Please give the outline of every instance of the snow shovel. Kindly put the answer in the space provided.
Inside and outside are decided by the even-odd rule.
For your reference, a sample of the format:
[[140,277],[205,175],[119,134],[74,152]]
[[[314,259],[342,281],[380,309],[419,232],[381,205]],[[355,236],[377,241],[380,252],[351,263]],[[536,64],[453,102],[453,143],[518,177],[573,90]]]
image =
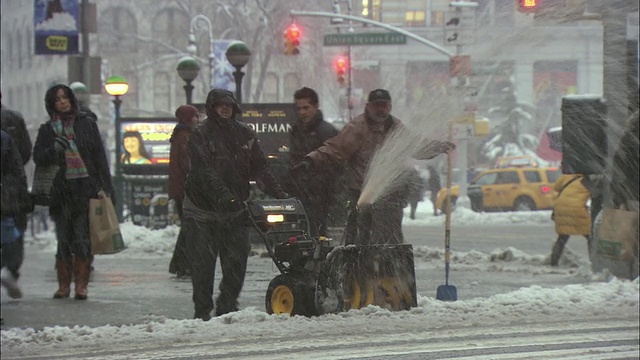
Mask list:
[[[445,228],[445,285],[438,286],[437,290],[436,299],[443,301],[457,301],[457,290],[455,286],[449,284],[450,258],[450,238],[451,216],[451,189],[452,185],[451,154],[447,153],[447,191],[446,199]],[[450,123],[448,136],[450,143],[452,140],[452,126]]]

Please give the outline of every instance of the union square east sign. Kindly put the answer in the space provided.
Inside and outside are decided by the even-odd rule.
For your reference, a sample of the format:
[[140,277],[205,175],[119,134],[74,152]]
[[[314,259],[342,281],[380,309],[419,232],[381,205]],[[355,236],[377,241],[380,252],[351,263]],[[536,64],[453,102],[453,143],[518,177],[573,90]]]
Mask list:
[[395,33],[349,33],[347,34],[328,34],[324,36],[324,46],[342,46],[365,45],[399,45],[406,44],[408,38],[404,35]]

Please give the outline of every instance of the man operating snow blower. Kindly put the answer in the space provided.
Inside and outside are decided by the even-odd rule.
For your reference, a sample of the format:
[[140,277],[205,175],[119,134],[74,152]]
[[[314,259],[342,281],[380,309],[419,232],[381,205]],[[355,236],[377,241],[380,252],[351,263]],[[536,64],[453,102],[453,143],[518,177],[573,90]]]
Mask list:
[[[338,165],[344,166],[346,173],[351,205],[345,231],[345,244],[367,245],[374,244],[403,244],[403,237],[401,227],[405,199],[402,199],[401,190],[392,192],[381,198],[375,206],[367,204],[358,208],[356,204],[360,198],[366,173],[375,153],[396,129],[403,126],[402,121],[391,115],[392,103],[389,91],[382,89],[370,91],[364,113],[353,119],[334,137],[326,141],[323,146],[308,154],[305,159],[292,169],[294,173],[326,168]],[[447,141],[428,140],[418,153],[419,158],[425,160],[454,149],[456,145]]]

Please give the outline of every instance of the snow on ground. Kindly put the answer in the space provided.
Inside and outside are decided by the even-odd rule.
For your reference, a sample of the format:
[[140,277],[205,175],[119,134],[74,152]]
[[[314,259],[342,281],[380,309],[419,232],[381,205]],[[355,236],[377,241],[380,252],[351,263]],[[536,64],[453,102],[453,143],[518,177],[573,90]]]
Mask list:
[[418,306],[408,311],[393,312],[374,306],[342,313],[310,318],[284,315],[270,315],[254,308],[249,308],[204,322],[197,320],[178,320],[155,316],[150,317],[147,323],[135,325],[107,326],[92,328],[86,326],[64,327],[47,327],[42,330],[12,328],[1,332],[2,351],[15,355],[36,352],[42,354],[49,351],[81,347],[86,350],[109,349],[117,344],[119,348],[144,344],[177,344],[187,341],[194,343],[202,341],[212,341],[221,342],[240,339],[254,338],[257,342],[268,341],[274,337],[282,338],[311,334],[316,339],[322,339],[324,334],[352,334],[356,328],[363,335],[373,331],[386,332],[395,331],[423,333],[427,329],[476,326],[501,325],[525,326],[532,321],[541,322],[576,321],[593,315],[594,311],[605,317],[626,314],[638,317],[638,279],[631,281],[613,279],[608,282],[566,286],[561,288],[545,288],[534,286],[520,289],[511,293],[455,302],[445,302],[425,297],[418,297]]
[[[169,319],[162,316],[150,316],[146,323],[133,325],[90,327],[85,326],[65,327],[47,327],[42,330],[12,328],[1,331],[2,351],[16,355],[34,353],[45,353],[50,350],[90,346],[94,349],[108,349],[113,345],[133,347],[144,342],[169,345],[183,342],[186,335],[189,342],[206,341],[220,341],[251,338],[267,341],[277,328],[277,337],[295,336],[312,333],[315,339],[321,339],[324,334],[351,334],[356,329],[399,329],[403,331],[421,333],[430,328],[500,324],[515,324],[531,322],[559,322],[580,319],[595,312],[607,317],[622,314],[638,314],[639,300],[639,280],[597,279],[591,283],[549,288],[530,286],[510,293],[453,302],[443,302],[430,297],[418,296],[418,306],[409,311],[393,312],[374,306],[338,314],[311,318],[271,315],[252,307],[204,322],[190,319],[184,320]],[[151,256],[171,256],[179,228],[175,226],[160,230],[152,230],[126,223],[121,228],[128,247],[125,251],[111,256],[136,258]],[[453,215],[453,222],[482,225],[499,224],[552,224],[549,211],[498,213],[475,213],[466,209],[457,209]],[[542,263],[542,256],[530,256],[514,248],[488,254],[473,251],[457,254],[453,260],[459,265],[471,265],[484,261],[512,261]],[[423,220],[411,220],[405,217],[404,226],[419,226],[443,224],[445,216],[433,217],[430,201],[420,202],[417,217]],[[27,238],[27,246],[34,246],[46,251],[55,252],[55,235],[50,231]],[[415,251],[416,264],[442,258],[442,251],[419,247]]]

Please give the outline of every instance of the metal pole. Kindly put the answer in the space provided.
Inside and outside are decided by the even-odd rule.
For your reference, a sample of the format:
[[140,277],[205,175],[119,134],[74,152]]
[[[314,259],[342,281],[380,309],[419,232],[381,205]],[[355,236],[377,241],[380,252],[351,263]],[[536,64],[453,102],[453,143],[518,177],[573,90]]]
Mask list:
[[122,145],[120,121],[120,109],[122,101],[119,96],[114,96],[113,101],[115,113],[115,138],[116,142],[115,153],[115,186],[116,214],[120,223],[123,223],[123,207],[124,193],[122,167],[121,163],[122,151]]
[[[462,207],[468,208],[469,201],[467,195],[467,166],[467,149],[468,139],[464,137],[458,140],[457,153],[457,165],[460,170],[461,177],[463,178],[458,180],[460,185],[458,203]],[[456,88],[461,90],[465,82],[462,74],[458,74],[456,81]],[[457,42],[456,47],[456,55],[460,55],[463,51],[463,46]],[[458,19],[462,19],[462,7],[459,6],[455,8]]]
[[[352,49],[351,45],[348,45],[348,62],[349,66],[348,71],[348,87],[347,92],[348,102],[347,100],[348,108],[348,118],[350,122],[352,118],[353,107],[352,96],[352,78],[353,74],[352,67],[353,62],[352,61]],[[351,5],[351,0],[347,0],[348,10],[348,14],[350,17],[352,8]],[[353,34],[354,30],[352,24],[352,20],[349,20],[349,27],[348,32]]]
[[192,103],[192,94],[194,87],[191,83],[193,82],[191,81],[186,81],[186,85],[183,87],[185,91],[186,97],[186,104],[191,105]]
[[233,73],[235,81],[236,87],[236,98],[238,103],[241,104],[242,102],[242,79],[245,73],[241,71],[242,67],[236,66],[236,71]]
[[195,34],[194,29],[199,27],[198,23],[201,22],[207,25],[208,32],[210,45],[209,62],[210,89],[213,89],[215,86],[215,62],[214,45],[213,30],[211,20],[203,14],[198,14],[191,19],[190,26],[191,32]]

